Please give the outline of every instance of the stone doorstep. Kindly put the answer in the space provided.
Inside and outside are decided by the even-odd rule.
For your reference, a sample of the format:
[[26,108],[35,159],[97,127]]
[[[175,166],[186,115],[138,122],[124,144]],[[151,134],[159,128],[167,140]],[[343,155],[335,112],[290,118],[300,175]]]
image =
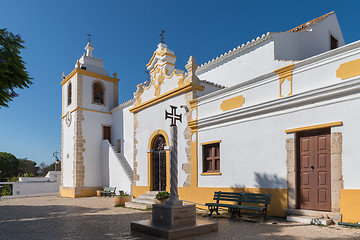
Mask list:
[[155,199],[155,196],[160,192],[158,191],[146,191],[146,195],[149,195],[154,196]]
[[330,219],[334,221],[335,223],[340,222],[341,222],[342,218],[342,217],[341,213],[337,212],[333,212],[317,211],[313,210],[297,209],[287,209],[286,211],[286,215],[289,216],[304,216],[311,217],[319,219]]
[[137,209],[141,209],[145,210],[146,209],[150,209],[152,208],[152,204],[139,203],[133,202],[126,202],[125,205],[125,207]]
[[217,223],[204,220],[197,220],[195,226],[182,227],[176,228],[166,228],[152,225],[151,220],[140,220],[142,221],[131,222],[131,230],[144,235],[144,234],[165,239],[177,239],[206,233],[218,231],[218,225]]
[[322,225],[327,226],[333,224],[333,220],[332,219],[324,218],[319,218],[308,216],[290,215],[291,216],[287,216],[287,221],[295,222],[300,223],[315,225]]
[[154,200],[155,198],[155,196],[153,195],[140,194],[138,197],[140,199],[145,199]]
[[129,202],[125,203],[125,207],[140,209],[148,209],[152,208],[152,204],[156,203],[155,202],[155,196],[157,195],[158,191],[146,191],[146,194],[144,195],[139,195],[139,197],[137,198],[133,198],[131,202]]
[[150,204],[154,204],[154,202],[155,204],[154,199],[140,198],[134,198],[133,197],[132,202],[139,203]]

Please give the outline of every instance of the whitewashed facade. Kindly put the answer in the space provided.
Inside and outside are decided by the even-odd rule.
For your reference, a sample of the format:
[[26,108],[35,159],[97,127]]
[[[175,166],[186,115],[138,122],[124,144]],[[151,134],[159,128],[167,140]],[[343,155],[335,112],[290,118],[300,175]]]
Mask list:
[[[93,195],[98,187],[114,186],[135,196],[150,190],[169,190],[170,176],[169,155],[170,123],[165,117],[165,111],[171,112],[170,106],[175,106],[178,114],[182,114],[182,121],[178,123],[178,183],[180,198],[201,204],[211,201],[215,190],[272,193],[271,215],[283,216],[287,209],[308,209],[327,212],[342,217],[342,221],[359,221],[360,209],[354,201],[360,197],[360,184],[356,181],[360,167],[357,139],[360,97],[360,42],[345,44],[335,13],[331,12],[286,32],[268,33],[236,48],[198,67],[193,56],[189,60],[185,72],[175,69],[176,54],[161,42],[147,65],[151,77],[149,82],[139,84],[132,100],[118,105],[116,72],[111,78],[104,69],[102,61],[93,57],[91,43],[85,48],[87,52],[78,62],[73,72],[63,79],[62,156],[62,180],[61,195],[71,197]],[[94,104],[94,81],[100,81],[103,87],[103,104]],[[69,83],[72,84],[72,101],[69,105]],[[110,135],[106,135],[106,127],[111,127]]]

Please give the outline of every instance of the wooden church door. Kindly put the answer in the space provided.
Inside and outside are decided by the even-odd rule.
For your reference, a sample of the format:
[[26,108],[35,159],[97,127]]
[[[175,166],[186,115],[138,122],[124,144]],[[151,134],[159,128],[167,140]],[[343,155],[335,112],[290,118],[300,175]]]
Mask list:
[[328,211],[331,211],[331,169],[330,162],[331,164],[330,145],[330,134],[329,129],[321,132],[314,132],[302,134],[298,137],[299,160],[298,165],[298,197],[298,202],[299,208],[304,209]]
[[166,144],[165,138],[161,135],[159,135],[157,139],[154,141],[153,148],[152,160],[153,162],[152,164],[153,168],[153,191],[166,191],[166,152],[165,148]]

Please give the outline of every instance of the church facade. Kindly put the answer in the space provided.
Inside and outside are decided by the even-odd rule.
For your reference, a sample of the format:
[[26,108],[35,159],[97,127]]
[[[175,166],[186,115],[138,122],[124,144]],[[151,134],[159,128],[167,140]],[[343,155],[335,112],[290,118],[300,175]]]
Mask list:
[[62,178],[60,195],[66,197],[79,197],[95,195],[96,189],[106,186],[116,187],[136,197],[148,191],[170,191],[170,127],[164,111],[182,114],[182,121],[178,123],[178,184],[180,199],[202,204],[212,201],[214,191],[240,191],[258,193],[273,193],[269,215],[284,216],[287,209],[301,209],[341,214],[343,222],[360,222],[360,208],[358,202],[360,195],[360,184],[358,180],[360,166],[358,145],[360,93],[360,41],[345,45],[335,13],[331,12],[285,32],[267,33],[232,50],[200,66],[190,57],[184,71],[175,68],[176,54],[161,42],[146,66],[150,74],[150,80],[137,85],[134,98],[118,105],[118,80],[116,72],[110,77],[101,59],[94,58],[92,53],[94,49],[89,41],[86,52],[77,62],[73,71],[62,79]]

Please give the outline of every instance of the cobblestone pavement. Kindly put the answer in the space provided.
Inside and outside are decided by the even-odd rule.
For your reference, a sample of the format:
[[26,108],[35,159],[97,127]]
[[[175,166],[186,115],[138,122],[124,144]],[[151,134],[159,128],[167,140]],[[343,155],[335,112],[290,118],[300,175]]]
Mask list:
[[[22,198],[14,199],[0,199],[0,239],[20,240],[45,239],[85,239],[89,240],[98,239],[150,239],[130,232],[130,221],[149,219],[151,216],[151,211],[141,211],[119,207],[117,208],[113,207],[113,198],[100,198],[96,197],[72,199],[52,196],[42,197]],[[325,227],[307,225],[292,223],[271,219],[266,222],[250,222],[243,219],[236,219],[232,220],[226,216],[222,216],[215,218],[199,215],[198,218],[216,221],[219,223],[219,232],[206,234],[185,239],[281,239],[360,239],[360,229],[335,226]]]

